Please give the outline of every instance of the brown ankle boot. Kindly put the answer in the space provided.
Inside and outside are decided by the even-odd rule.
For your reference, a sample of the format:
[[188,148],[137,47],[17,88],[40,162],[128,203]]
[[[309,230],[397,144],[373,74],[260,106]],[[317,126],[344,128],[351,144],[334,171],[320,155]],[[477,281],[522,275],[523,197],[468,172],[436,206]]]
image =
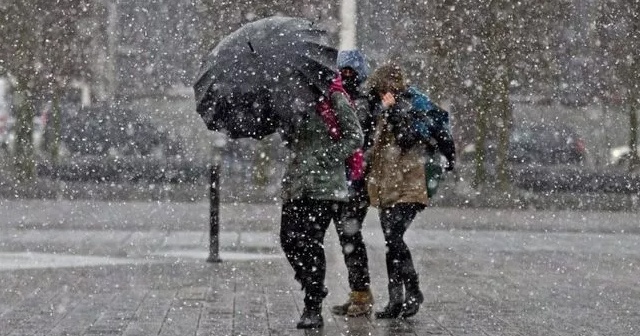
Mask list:
[[351,304],[348,306],[346,314],[347,316],[352,317],[362,316],[371,314],[372,308],[374,303],[374,299],[370,289],[363,291],[352,291],[350,297]]
[[350,292],[348,300],[344,304],[333,306],[331,310],[333,314],[341,316],[348,315],[346,316],[353,317],[367,315],[371,313],[374,301],[373,296],[370,289],[363,291],[354,291]]

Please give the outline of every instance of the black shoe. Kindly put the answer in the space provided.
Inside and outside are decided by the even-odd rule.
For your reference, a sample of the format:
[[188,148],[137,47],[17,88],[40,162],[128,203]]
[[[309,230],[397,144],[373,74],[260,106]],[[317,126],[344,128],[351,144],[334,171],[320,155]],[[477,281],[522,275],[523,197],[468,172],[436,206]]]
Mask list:
[[375,312],[375,317],[378,319],[387,319],[398,318],[403,310],[403,303],[390,303],[385,306],[383,310]]
[[323,327],[323,320],[320,309],[314,309],[304,308],[304,309],[299,322],[296,324],[297,329],[314,329]]
[[407,293],[407,297],[405,301],[402,306],[402,310],[401,314],[400,314],[402,318],[407,318],[416,315],[419,310],[420,306],[424,300],[423,294],[418,290],[411,293]]

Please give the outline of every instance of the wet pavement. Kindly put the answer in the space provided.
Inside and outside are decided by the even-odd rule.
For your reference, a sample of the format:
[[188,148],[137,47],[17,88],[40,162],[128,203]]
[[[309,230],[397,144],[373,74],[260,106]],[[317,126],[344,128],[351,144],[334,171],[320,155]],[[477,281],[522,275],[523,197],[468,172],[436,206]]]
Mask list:
[[[482,209],[429,208],[420,214],[406,236],[419,272],[425,301],[419,314],[409,320],[378,320],[366,317],[349,319],[332,315],[328,307],[345,301],[348,291],[345,268],[333,226],[325,239],[328,262],[327,284],[331,292],[324,303],[325,328],[308,332],[294,329],[302,307],[302,295],[278,244],[278,205],[223,204],[221,210],[220,263],[208,263],[208,207],[207,203],[56,201],[0,201],[0,335],[553,335],[640,335],[640,218],[637,213],[621,212],[529,211]],[[365,224],[365,238],[369,251],[372,285],[378,310],[386,303],[385,249],[375,210],[370,211]]]

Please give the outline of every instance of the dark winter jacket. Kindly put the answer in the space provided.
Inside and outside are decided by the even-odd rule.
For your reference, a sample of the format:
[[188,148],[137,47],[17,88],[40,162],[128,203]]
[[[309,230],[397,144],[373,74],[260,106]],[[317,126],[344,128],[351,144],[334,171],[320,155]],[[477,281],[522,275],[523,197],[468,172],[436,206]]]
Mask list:
[[[345,83],[348,92],[353,102],[364,137],[364,142],[363,147],[360,151],[361,158],[364,160],[363,154],[372,144],[372,138],[375,121],[370,113],[368,95],[361,90],[364,81],[368,78],[369,70],[365,57],[359,50],[343,50],[338,53],[337,62],[338,69],[351,68],[356,74],[356,79],[355,83]],[[364,171],[360,174],[353,174],[348,169],[346,173],[350,180],[350,193],[353,198],[358,199],[358,202],[366,202],[365,178],[368,167],[364,161]]]
[[[368,96],[364,95],[359,90],[355,95],[351,95],[355,108],[359,123],[363,133],[363,145],[361,149],[364,169],[360,179],[350,179],[349,191],[352,198],[360,203],[368,202],[366,193],[365,180],[371,166],[366,161],[366,157],[364,154],[373,144],[373,137],[375,125],[375,120],[370,112]],[[351,176],[350,172],[347,170],[347,176]]]
[[356,85],[354,90],[347,90],[354,104],[360,125],[363,131],[364,139],[364,150],[368,149],[372,144],[372,137],[375,120],[370,112],[369,95],[362,90],[363,84],[369,75],[369,69],[364,56],[359,50],[343,50],[338,53],[337,62],[337,66],[339,70],[349,68],[356,72]]
[[337,140],[333,138],[325,121],[320,114],[315,111],[310,111],[307,115],[287,138],[287,146],[291,150],[289,160],[282,184],[282,197],[284,201],[306,198],[321,200],[329,200],[346,201],[348,197],[347,180],[345,173],[345,160],[352,155],[354,151],[362,146],[363,136],[354,110],[347,96],[340,92],[334,92],[330,98],[340,132],[340,136]]

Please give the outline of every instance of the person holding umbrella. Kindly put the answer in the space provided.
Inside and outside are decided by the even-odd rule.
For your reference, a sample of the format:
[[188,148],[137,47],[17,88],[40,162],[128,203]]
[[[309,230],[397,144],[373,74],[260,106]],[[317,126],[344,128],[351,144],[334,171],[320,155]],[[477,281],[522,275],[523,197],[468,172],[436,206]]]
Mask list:
[[296,326],[300,329],[319,328],[323,326],[322,303],[328,292],[324,284],[326,269],[326,262],[323,244],[325,234],[332,218],[336,218],[340,210],[348,199],[348,190],[345,161],[363,144],[363,135],[356,114],[339,76],[332,83],[326,96],[322,95],[308,113],[295,124],[291,124],[285,137],[286,145],[290,151],[289,159],[282,182],[282,204],[280,239],[283,250],[294,271],[296,280],[300,282],[305,293],[303,314]]
[[[438,150],[448,159],[447,171],[453,169],[455,160],[455,149],[450,131],[442,120],[448,120],[448,114],[429,101],[427,96],[406,84],[403,72],[398,65],[391,63],[379,67],[371,76],[369,82],[370,91],[374,101],[372,114],[376,116],[376,124],[373,145],[370,152],[370,172],[367,178],[367,188],[371,204],[379,209],[379,215],[387,249],[386,256],[389,302],[382,311],[376,312],[376,318],[407,318],[416,314],[424,299],[419,284],[418,274],[414,267],[410,251],[403,239],[404,234],[419,211],[423,210],[428,203],[427,177],[425,167],[427,153],[433,140],[437,145]],[[433,115],[447,114],[437,120]]]
[[326,268],[323,241],[328,225],[348,198],[348,188],[345,173],[345,159],[356,165],[362,161],[353,152],[362,147],[363,135],[356,115],[340,78],[333,67],[338,51],[332,46],[329,32],[313,22],[302,18],[274,16],[247,23],[221,40],[205,57],[197,80],[194,84],[196,111],[210,130],[226,132],[230,138],[261,138],[276,132],[280,133],[291,152],[282,184],[282,211],[280,237],[283,250],[305,292],[305,307],[297,327],[302,329],[322,327],[321,304],[327,293],[324,283]]
[[337,315],[346,315],[351,317],[370,315],[374,301],[370,288],[370,278],[367,253],[361,230],[369,206],[369,202],[365,187],[365,177],[363,152],[368,148],[373,128],[373,119],[369,112],[367,96],[360,89],[361,85],[366,79],[369,71],[363,54],[358,50],[343,50],[338,53],[337,63],[344,88],[354,102],[359,121],[364,133],[364,146],[355,153],[348,161],[346,174],[349,181],[349,201],[340,208],[334,221],[348,273],[348,280],[351,291],[346,303],[332,307],[332,312]]

